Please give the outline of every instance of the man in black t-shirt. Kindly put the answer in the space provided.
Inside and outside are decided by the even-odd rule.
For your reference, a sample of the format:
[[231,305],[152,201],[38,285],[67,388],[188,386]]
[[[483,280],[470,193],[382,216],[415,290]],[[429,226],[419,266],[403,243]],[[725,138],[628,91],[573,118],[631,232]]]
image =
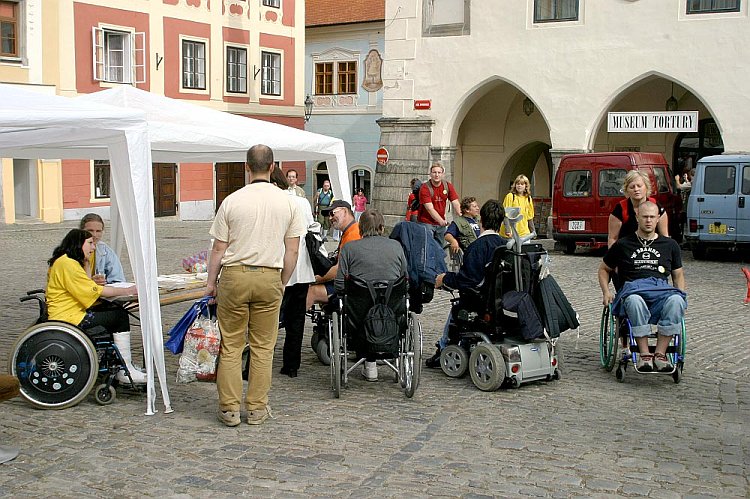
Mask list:
[[[674,240],[656,233],[659,211],[655,203],[648,201],[641,204],[637,217],[639,227],[635,233],[617,240],[605,255],[598,272],[598,277],[605,307],[612,302],[614,315],[627,315],[640,353],[637,364],[638,371],[671,371],[673,367],[666,356],[666,351],[673,336],[680,333],[686,305],[685,282],[679,246]],[[620,280],[623,284],[615,298],[609,288],[609,275],[616,268]],[[651,355],[648,348],[648,337],[651,332],[651,324],[656,324],[658,331],[655,353]],[[669,286],[668,279],[671,275],[674,286]]]

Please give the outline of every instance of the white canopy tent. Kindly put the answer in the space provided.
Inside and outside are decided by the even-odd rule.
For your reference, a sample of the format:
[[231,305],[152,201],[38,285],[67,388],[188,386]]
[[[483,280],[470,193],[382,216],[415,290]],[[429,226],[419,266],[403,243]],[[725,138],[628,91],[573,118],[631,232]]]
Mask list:
[[297,129],[282,125],[223,112],[187,102],[150,93],[128,85],[122,85],[114,88],[80,96],[76,100],[87,103],[99,103],[142,111],[146,113],[152,158],[154,162],[245,162],[247,150],[252,146],[261,143],[271,147],[276,161],[296,161],[319,160],[326,162],[335,197],[351,202],[351,195],[343,140]]
[[130,110],[27,91],[11,85],[0,85],[0,157],[27,158],[109,159],[110,163],[113,192],[112,204],[119,210],[122,231],[127,242],[128,252],[138,290],[141,324],[148,381],[147,415],[154,414],[154,366],[158,374],[166,412],[172,412],[166,381],[157,279],[152,174],[147,125],[143,111]]

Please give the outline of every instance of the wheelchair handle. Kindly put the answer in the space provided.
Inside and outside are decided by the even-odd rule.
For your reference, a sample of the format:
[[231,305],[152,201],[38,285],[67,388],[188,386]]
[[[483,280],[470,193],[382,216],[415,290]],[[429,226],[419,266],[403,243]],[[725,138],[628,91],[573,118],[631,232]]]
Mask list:
[[[45,290],[43,289],[33,289],[35,290],[27,291],[27,296],[29,296],[37,294],[41,294],[45,292]],[[24,301],[26,300],[21,300]]]
[[37,296],[26,296],[19,298],[20,303],[21,302],[25,302],[31,300],[41,300],[41,298]]

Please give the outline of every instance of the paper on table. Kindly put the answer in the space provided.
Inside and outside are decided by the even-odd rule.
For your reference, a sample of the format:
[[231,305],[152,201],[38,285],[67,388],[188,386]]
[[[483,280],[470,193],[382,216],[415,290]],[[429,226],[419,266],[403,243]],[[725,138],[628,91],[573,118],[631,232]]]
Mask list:
[[114,283],[110,283],[106,285],[108,286],[118,288],[127,288],[133,286],[135,286],[135,283],[125,282],[116,282]]

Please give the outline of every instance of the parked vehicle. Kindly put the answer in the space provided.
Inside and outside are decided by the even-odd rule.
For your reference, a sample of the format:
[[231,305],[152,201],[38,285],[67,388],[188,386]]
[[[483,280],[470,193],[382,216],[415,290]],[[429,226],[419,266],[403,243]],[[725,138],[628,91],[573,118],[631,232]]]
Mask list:
[[608,218],[617,203],[623,199],[622,181],[629,170],[637,169],[646,173],[650,178],[653,190],[651,194],[665,209],[669,219],[669,236],[681,241],[682,202],[674,184],[673,176],[663,155],[658,153],[623,152],[568,154],[562,158],[554,180],[552,210],[548,226],[552,228],[552,237],[568,255],[574,252],[577,246],[596,248],[607,246]]
[[750,204],[747,199],[750,195],[750,155],[718,155],[701,158],[697,165],[687,206],[687,227],[686,238],[696,259],[706,258],[709,248],[726,248],[735,250],[750,247]]

